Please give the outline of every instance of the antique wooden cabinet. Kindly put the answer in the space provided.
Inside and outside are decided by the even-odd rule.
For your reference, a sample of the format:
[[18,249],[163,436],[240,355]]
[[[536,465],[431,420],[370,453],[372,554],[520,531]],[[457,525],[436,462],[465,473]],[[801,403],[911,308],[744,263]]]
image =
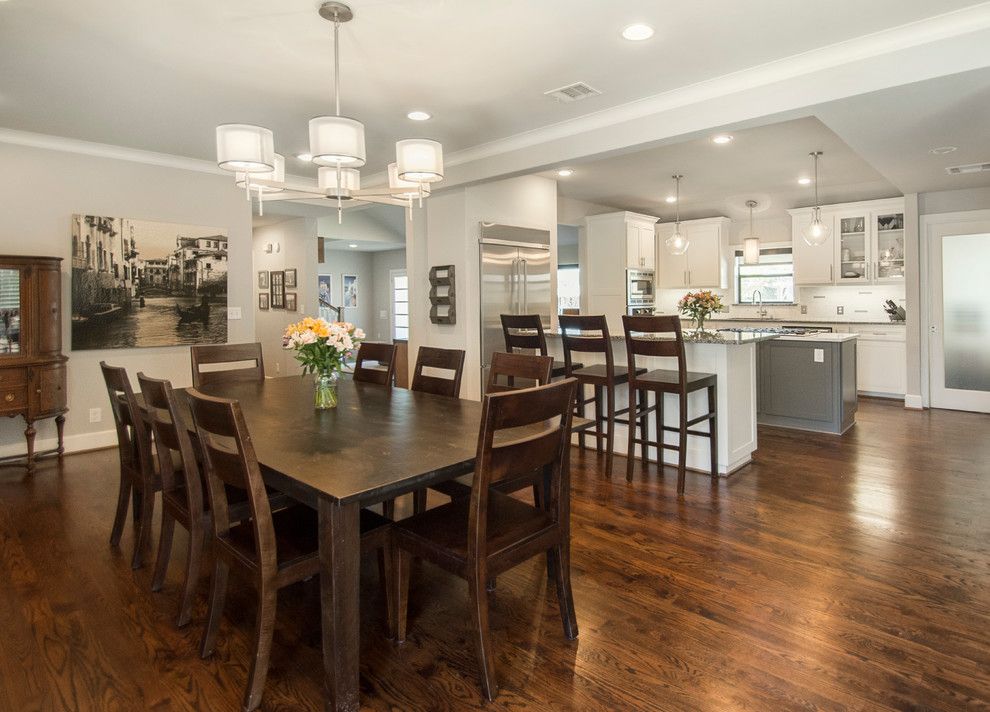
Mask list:
[[[0,416],[22,416],[26,424],[25,436],[27,449],[26,455],[3,458],[2,462],[23,461],[31,472],[36,457],[52,454],[62,455],[64,416],[66,409],[66,358],[61,351],[61,257],[0,256]],[[37,420],[53,417],[56,423],[58,436],[57,447],[38,453],[34,452],[35,424]]]

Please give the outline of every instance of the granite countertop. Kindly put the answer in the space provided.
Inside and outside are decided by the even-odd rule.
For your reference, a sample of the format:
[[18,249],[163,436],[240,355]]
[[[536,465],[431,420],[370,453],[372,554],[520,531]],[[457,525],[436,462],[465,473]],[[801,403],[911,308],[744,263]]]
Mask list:
[[[696,336],[693,329],[683,330],[685,345],[718,345],[733,346],[750,344],[780,338],[778,334],[751,332],[714,332],[707,329],[702,336]],[[610,335],[610,340],[624,345],[625,337],[621,335]],[[560,332],[549,331],[545,333],[547,338],[560,338]],[[671,339],[671,337],[653,337],[645,336],[640,338],[647,340],[664,340]],[[586,334],[589,336],[598,336],[598,332]],[[849,336],[847,333],[840,336]]]
[[778,338],[782,341],[789,341],[822,342],[837,343],[857,339],[859,335],[855,333],[818,332],[820,333],[811,333],[803,335],[780,335]]
[[762,322],[785,323],[789,325],[818,324],[859,325],[876,325],[905,326],[905,321],[882,321],[833,319],[807,318],[802,315],[795,318],[788,317],[784,318],[778,317],[769,318],[723,316],[707,319],[705,323],[720,322]]

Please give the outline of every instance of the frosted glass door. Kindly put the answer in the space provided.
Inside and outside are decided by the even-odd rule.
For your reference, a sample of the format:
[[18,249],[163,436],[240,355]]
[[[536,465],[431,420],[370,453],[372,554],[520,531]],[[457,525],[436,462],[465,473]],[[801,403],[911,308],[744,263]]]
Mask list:
[[934,407],[990,412],[990,281],[987,276],[990,265],[990,224],[985,233],[947,234],[951,226],[942,226],[946,233],[934,234],[930,249],[932,271],[931,358],[931,400]]

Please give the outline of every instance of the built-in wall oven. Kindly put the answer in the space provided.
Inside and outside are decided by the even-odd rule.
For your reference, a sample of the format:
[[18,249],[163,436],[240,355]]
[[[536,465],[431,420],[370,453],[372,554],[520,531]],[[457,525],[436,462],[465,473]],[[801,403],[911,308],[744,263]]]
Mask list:
[[652,314],[655,302],[654,270],[627,269],[626,273],[627,291],[627,314]]

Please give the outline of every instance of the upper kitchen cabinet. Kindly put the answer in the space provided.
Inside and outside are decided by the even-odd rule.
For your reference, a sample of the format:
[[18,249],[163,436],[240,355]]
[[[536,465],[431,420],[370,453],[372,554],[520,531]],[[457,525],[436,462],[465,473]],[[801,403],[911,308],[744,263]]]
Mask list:
[[672,255],[666,250],[664,242],[673,232],[675,223],[665,223],[657,226],[657,288],[727,288],[729,280],[729,266],[731,255],[728,247],[730,219],[721,217],[681,221],[681,229],[689,241],[688,249],[683,255]]
[[[587,287],[587,294],[582,296],[582,312],[609,315],[610,320],[626,312],[627,269],[652,270],[655,266],[655,236],[654,227],[657,217],[622,211],[586,217],[585,223],[584,247],[581,268],[585,274],[583,278]],[[621,323],[610,322],[610,327],[621,331]]]
[[809,246],[803,241],[802,230],[810,222],[811,208],[792,210],[794,270],[796,284],[842,284],[902,282],[904,278],[904,206],[902,198],[823,206],[822,217],[832,227],[833,233],[829,243],[815,247]]

